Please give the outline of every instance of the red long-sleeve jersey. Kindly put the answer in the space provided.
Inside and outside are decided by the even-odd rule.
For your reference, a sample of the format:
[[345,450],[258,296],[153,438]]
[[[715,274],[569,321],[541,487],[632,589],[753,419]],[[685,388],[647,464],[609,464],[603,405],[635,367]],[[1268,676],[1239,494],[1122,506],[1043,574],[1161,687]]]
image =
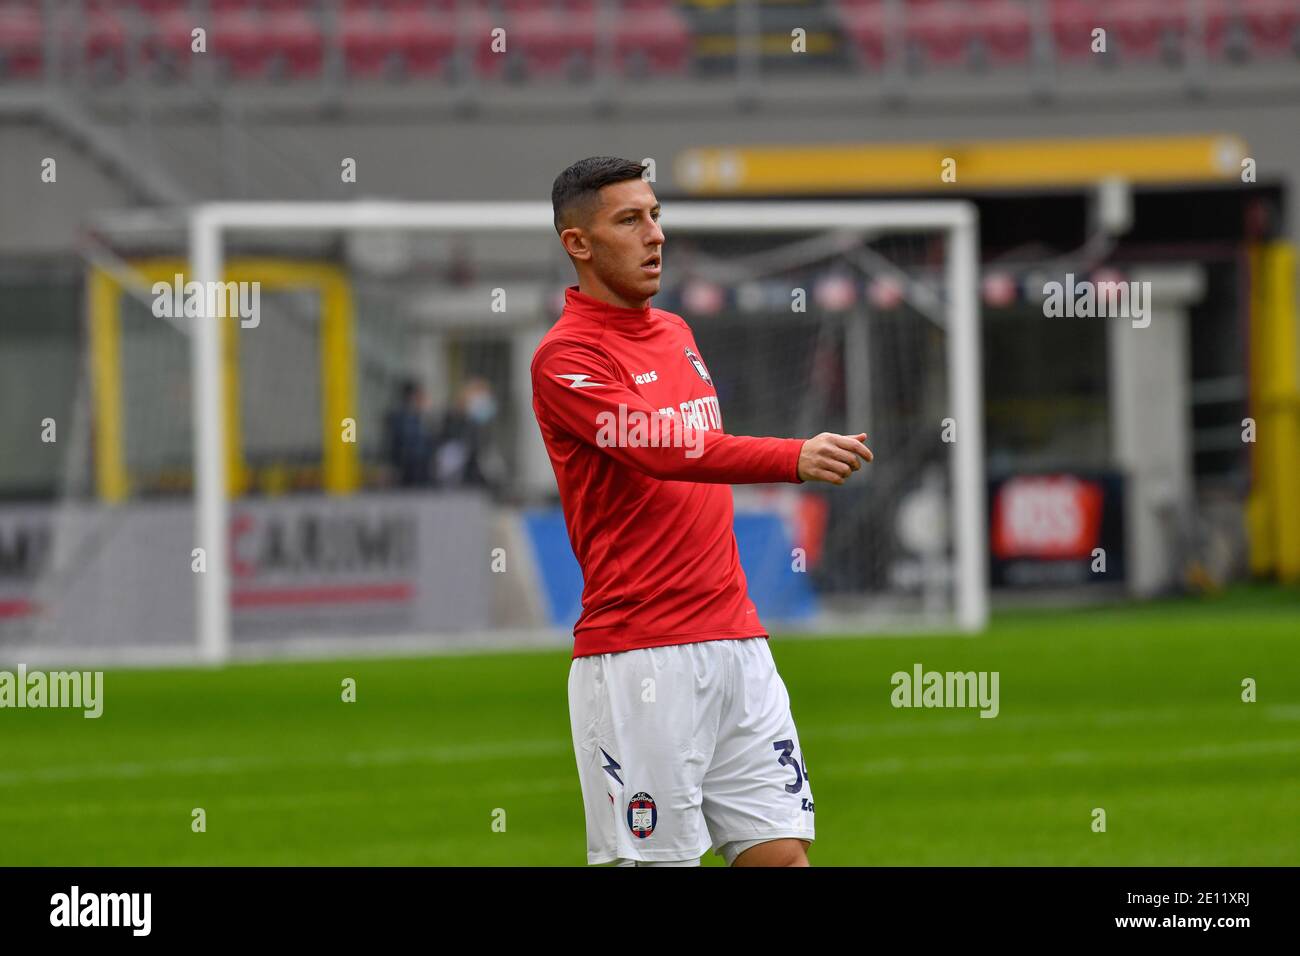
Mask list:
[[731,483],[801,482],[797,467],[803,439],[735,436],[724,433],[716,391],[686,321],[661,309],[616,307],[571,288],[566,289],[564,313],[536,347],[531,366],[534,411],[557,479],[569,537],[584,576],[583,609],[574,629],[574,658],[646,647],[767,635],[750,600],[734,534]]

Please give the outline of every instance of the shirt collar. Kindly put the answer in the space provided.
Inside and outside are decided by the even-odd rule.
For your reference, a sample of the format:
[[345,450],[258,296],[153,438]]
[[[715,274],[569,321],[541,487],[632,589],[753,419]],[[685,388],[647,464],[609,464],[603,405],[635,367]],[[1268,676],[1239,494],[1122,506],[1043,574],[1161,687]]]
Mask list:
[[582,317],[606,323],[620,331],[639,331],[647,328],[655,321],[652,307],[647,304],[644,308],[632,308],[613,305],[581,292],[577,285],[565,288],[565,311],[577,314]]

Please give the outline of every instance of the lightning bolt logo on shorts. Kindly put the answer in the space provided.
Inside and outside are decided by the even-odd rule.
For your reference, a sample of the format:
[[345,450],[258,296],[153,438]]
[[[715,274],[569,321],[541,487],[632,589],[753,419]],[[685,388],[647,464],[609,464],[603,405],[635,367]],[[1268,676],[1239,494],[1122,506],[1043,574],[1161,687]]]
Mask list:
[[623,782],[616,772],[622,767],[614,758],[601,748],[602,754],[607,762],[603,769],[608,773],[622,786]]

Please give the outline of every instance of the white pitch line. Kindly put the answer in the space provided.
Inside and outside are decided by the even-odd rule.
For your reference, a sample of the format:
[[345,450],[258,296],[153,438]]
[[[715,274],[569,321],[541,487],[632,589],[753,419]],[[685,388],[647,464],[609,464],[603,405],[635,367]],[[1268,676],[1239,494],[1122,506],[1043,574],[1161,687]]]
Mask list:
[[[429,788],[422,783],[402,787],[385,786],[381,791],[369,785],[325,791],[314,789],[293,793],[267,794],[257,793],[233,798],[221,796],[214,801],[220,814],[265,811],[279,809],[309,811],[331,806],[349,806],[363,801],[366,805],[404,803],[429,797]],[[186,798],[176,797],[167,799],[121,802],[41,802],[35,805],[18,807],[0,807],[0,819],[8,823],[23,820],[41,820],[56,816],[79,818],[89,816],[111,816],[115,818],[158,818],[179,812],[187,816],[191,807]],[[530,778],[526,781],[511,783],[496,782],[478,788],[484,795],[482,802],[489,810],[501,805],[506,798],[522,795],[570,792],[580,800],[580,783],[575,775],[570,777]],[[463,791],[475,791],[471,782],[458,788]],[[3,844],[0,844],[0,865],[4,865]]]
[[[450,747],[368,751],[312,756],[216,756],[149,763],[137,761],[94,765],[76,764],[0,772],[0,787],[28,784],[140,779],[153,776],[230,775],[289,767],[352,768],[450,763],[572,754],[572,744],[566,740],[469,744]],[[1131,710],[1092,715],[1001,715],[996,725],[971,713],[966,717],[881,723],[841,725],[806,735],[809,739],[868,740],[903,736],[954,735],[1030,727],[1094,724],[1113,725],[1180,722],[1188,718],[1185,707],[1159,710]],[[1281,704],[1262,708],[1265,718],[1285,721],[1300,720],[1300,708]],[[888,758],[878,763],[883,767],[904,766],[911,769],[922,769],[917,760],[945,760],[949,758]],[[990,755],[976,762],[987,766],[1001,757]],[[1020,754],[1014,760],[1032,762],[1036,755]]]
[[[1085,726],[1123,726],[1137,724],[1164,724],[1186,722],[1190,713],[1185,706],[1157,709],[1136,709],[1090,713],[1054,714],[1018,714],[1004,710],[995,719],[979,718],[977,708],[965,708],[965,715],[941,718],[908,719],[922,708],[899,708],[896,718],[888,721],[857,724],[843,724],[806,734],[810,741],[818,739],[852,739],[1009,732],[1029,728]],[[1267,705],[1259,708],[1266,719],[1283,721],[1300,720],[1300,708],[1283,705]],[[1238,714],[1243,727],[1248,726],[1249,712],[1244,706]],[[1227,716],[1235,705],[1225,704],[1217,716]]]
[[1275,741],[1251,741],[1228,745],[1205,745],[1173,751],[1144,752],[1138,755],[1111,752],[1063,751],[1036,754],[1026,753],[887,758],[862,764],[852,768],[831,770],[834,775],[855,777],[888,775],[909,772],[993,769],[1036,766],[1047,764],[1061,766],[1116,763],[1130,757],[1143,765],[1191,762],[1202,760],[1232,759],[1249,755],[1300,753],[1300,740],[1279,740]]
[[54,783],[117,779],[136,779],[154,776],[221,775],[280,769],[288,766],[334,768],[341,764],[350,768],[393,766],[422,763],[455,764],[482,760],[537,757],[572,751],[572,743],[557,741],[490,743],[450,747],[379,751],[356,751],[343,754],[322,754],[318,756],[231,756],[198,758],[151,763],[137,762],[92,765],[76,764],[17,771],[0,772],[0,787],[30,783]]

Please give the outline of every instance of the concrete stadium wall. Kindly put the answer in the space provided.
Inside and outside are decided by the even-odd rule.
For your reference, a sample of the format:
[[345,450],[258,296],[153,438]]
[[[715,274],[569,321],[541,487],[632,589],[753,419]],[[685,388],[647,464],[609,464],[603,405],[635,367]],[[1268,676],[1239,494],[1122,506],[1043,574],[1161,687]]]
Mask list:
[[[1258,164],[1258,181],[1300,182],[1300,124],[1294,123],[1294,107],[1263,95],[1242,95],[1208,103],[1185,100],[1152,108],[1112,105],[1095,108],[1023,105],[1013,109],[970,106],[895,111],[806,108],[793,115],[772,111],[741,115],[719,112],[637,116],[577,114],[558,121],[555,116],[391,119],[379,124],[346,119],[287,122],[265,118],[248,120],[241,136],[213,121],[171,121],[154,125],[141,165],[155,164],[198,198],[336,199],[363,196],[418,199],[548,198],[552,177],[572,160],[597,153],[657,159],[657,186],[665,194],[674,190],[672,159],[684,149],[711,145],[912,141],[1223,132],[1241,135]],[[131,194],[74,146],[36,120],[0,121],[0,255],[69,250],[86,213],[129,206]],[[1300,238],[1300,190],[1289,190],[1288,220],[1293,238]],[[59,160],[58,185],[40,183],[40,162],[47,155]],[[358,160],[358,183],[342,184],[338,170],[344,156]],[[104,129],[139,150],[140,134],[105,121]]]

